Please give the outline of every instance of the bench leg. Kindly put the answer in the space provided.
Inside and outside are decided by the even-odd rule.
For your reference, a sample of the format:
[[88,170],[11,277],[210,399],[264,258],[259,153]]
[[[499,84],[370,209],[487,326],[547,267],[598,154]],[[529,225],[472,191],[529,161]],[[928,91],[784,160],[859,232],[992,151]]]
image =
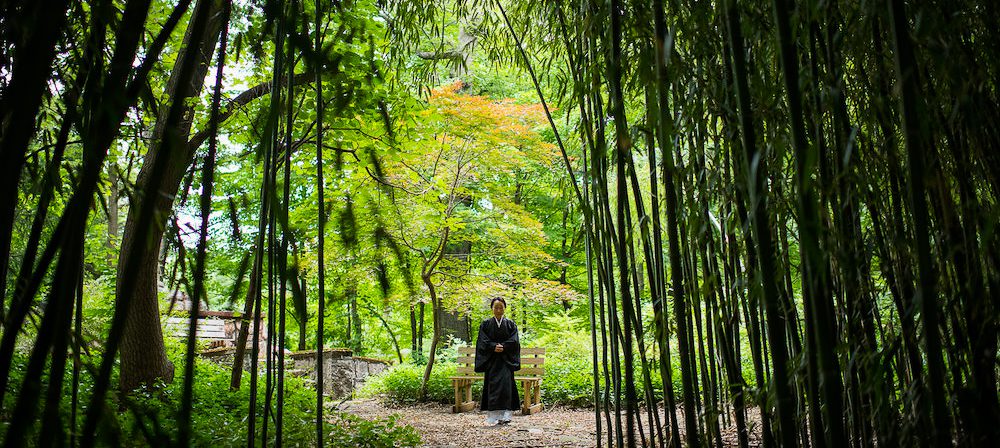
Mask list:
[[541,411],[542,407],[540,400],[540,385],[538,380],[522,380],[523,394],[523,400],[521,410],[523,415],[530,415]]
[[455,403],[453,407],[453,413],[459,413],[471,410],[475,408],[475,402],[472,401],[471,396],[471,392],[472,380],[458,379],[453,379],[453,384],[455,396]]
[[532,382],[524,380],[522,382],[523,395],[522,408],[521,406],[522,415],[529,415],[531,406],[531,397],[533,397],[533,394],[531,390]]
[[531,407],[531,413],[536,413],[542,411],[542,405],[540,401],[540,380],[534,382],[534,401]]

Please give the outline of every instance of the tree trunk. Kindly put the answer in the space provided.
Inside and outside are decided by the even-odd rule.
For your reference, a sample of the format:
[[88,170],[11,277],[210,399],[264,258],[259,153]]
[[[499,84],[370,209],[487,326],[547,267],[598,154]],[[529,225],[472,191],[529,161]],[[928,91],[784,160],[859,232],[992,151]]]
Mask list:
[[[773,0],[773,9],[776,16],[778,41],[780,45],[780,57],[791,124],[792,147],[795,153],[795,176],[798,189],[798,218],[802,282],[806,313],[807,328],[813,328],[806,335],[814,338],[815,355],[809,354],[807,359],[810,376],[817,382],[819,393],[812,396],[812,405],[823,412],[822,428],[815,424],[812,428],[814,445],[820,446],[819,439],[821,434],[829,446],[846,446],[845,426],[843,422],[843,409],[841,369],[836,357],[835,343],[837,336],[833,298],[830,290],[828,249],[822,246],[823,230],[820,205],[817,200],[817,182],[812,178],[816,162],[822,156],[806,139],[799,79],[799,58],[796,43],[792,36],[790,13],[791,5],[787,0]],[[781,431],[791,431],[791,427],[784,427]]]
[[419,310],[419,319],[416,345],[418,354],[423,354],[424,323],[425,319],[425,303],[421,301],[418,306]]
[[411,355],[417,353],[418,334],[417,329],[417,322],[415,309],[415,305],[411,303],[409,310],[410,327],[411,343],[410,350],[411,348]]
[[[307,312],[298,316],[299,336],[297,350],[302,351],[306,351],[307,328],[308,316]],[[306,283],[306,279],[303,275],[300,280],[300,284],[301,300],[305,303],[307,296]],[[305,305],[303,305],[303,309],[305,309]],[[322,301],[322,298],[318,299]]]
[[[471,330],[468,319],[462,312],[446,310],[442,309],[436,316],[440,316],[441,320],[442,338],[455,337],[467,342],[471,342]],[[463,266],[468,273],[472,242],[470,241],[461,241],[446,248],[444,256],[455,262],[455,266]],[[472,204],[472,197],[462,197],[459,202],[469,206]]]
[[467,32],[467,25],[464,23],[460,25],[457,47],[449,49],[440,48],[433,51],[424,51],[416,53],[418,57],[425,60],[436,61],[442,60],[447,61],[447,66],[450,67],[449,76],[455,79],[459,79],[466,75],[468,71],[472,51],[477,41],[477,37],[473,34]]
[[[433,334],[427,362],[422,379],[419,395],[421,400],[426,399],[427,384],[434,364],[436,351],[442,334],[441,321],[441,305],[432,278],[440,262],[445,255],[444,253],[449,241],[450,227],[445,227],[442,233],[438,247],[433,256],[429,258],[425,258],[421,272],[421,280],[427,286],[429,295],[431,300],[433,323]],[[421,318],[421,334],[422,332],[422,316]]]
[[108,166],[108,174],[109,190],[107,202],[108,224],[108,247],[114,249],[119,230],[119,208],[118,204],[119,198],[119,184],[117,168],[117,163],[111,162]]
[[350,332],[351,336],[349,340],[351,348],[355,354],[359,354],[363,352],[362,337],[362,330],[360,316],[358,310],[358,293],[353,289],[350,293],[349,301],[351,330]]
[[[157,255],[164,231],[163,222],[172,210],[173,200],[193,156],[193,149],[189,146],[169,155],[172,159],[157,188],[160,194],[153,198],[137,198],[130,208],[124,231],[118,266],[118,273],[125,272],[125,265],[138,264],[134,295],[133,307],[125,325],[121,349],[120,389],[128,391],[159,378],[169,382],[174,378],[173,365],[166,358],[159,316]],[[171,102],[184,101],[198,96],[201,92],[215,45],[220,35],[222,22],[220,13],[222,4],[221,0],[200,0],[195,7],[195,15],[202,8],[213,8],[204,41],[191,43],[191,28],[187,33],[167,86],[167,92]],[[166,111],[170,108],[162,108],[163,113],[158,117],[152,142],[137,179],[136,190],[143,191],[151,181],[150,174],[157,158],[165,132]],[[136,241],[138,215],[142,200],[154,200],[158,219],[146,241]],[[199,52],[196,69],[190,79],[180,79],[180,65],[185,52],[193,49]],[[193,106],[188,105],[178,129],[168,130],[186,138],[192,127]],[[145,244],[136,259],[129,259],[128,255],[134,244]],[[120,298],[125,292],[121,290],[123,278],[118,277],[116,287],[116,297]]]
[[440,312],[436,293],[436,289],[429,274],[422,275],[422,279],[424,283],[428,288],[431,299],[432,306],[433,328],[433,334],[429,351],[427,363],[424,370],[419,394],[420,400],[426,400],[427,386],[434,364],[436,351],[440,340],[442,331],[440,321]]

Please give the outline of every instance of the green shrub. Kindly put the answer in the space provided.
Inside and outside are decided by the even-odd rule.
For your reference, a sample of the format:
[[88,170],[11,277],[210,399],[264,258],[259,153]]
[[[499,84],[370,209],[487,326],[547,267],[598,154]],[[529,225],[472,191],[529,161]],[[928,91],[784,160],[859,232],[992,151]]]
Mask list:
[[[549,405],[556,404],[575,406],[587,406],[591,402],[593,391],[591,366],[589,358],[563,361],[555,360],[551,363],[546,359],[546,372],[542,385],[542,402]],[[367,398],[378,397],[392,404],[403,405],[420,402],[419,389],[424,367],[411,364],[395,365],[379,375],[369,377],[367,381],[356,393],[357,397]],[[435,402],[445,404],[453,404],[454,390],[450,377],[455,375],[457,364],[451,363],[436,363],[429,381],[426,402]],[[483,381],[475,381],[473,385],[473,400],[480,400]]]
[[544,404],[559,404],[577,407],[587,406],[591,404],[593,395],[593,379],[591,362],[589,358],[573,358],[564,360],[557,358],[551,362],[546,358],[546,369],[541,388],[542,400]]
[[327,441],[330,446],[341,447],[353,446],[379,448],[384,447],[417,446],[420,442],[420,438],[414,429],[410,426],[396,424],[396,414],[380,420],[366,420],[351,414],[338,413],[332,424],[339,429],[330,433],[330,436]]
[[537,331],[540,336],[524,346],[546,347],[545,373],[541,388],[543,404],[559,404],[573,406],[588,406],[592,401],[593,392],[592,355],[590,335],[586,321],[565,311],[560,311],[543,316],[541,327]]
[[[366,382],[356,393],[358,397],[379,397],[393,404],[409,404],[420,402],[419,392],[425,366],[410,364],[401,364],[394,366],[378,375],[368,378]],[[458,364],[451,362],[436,362],[428,382],[426,402],[452,403],[454,399],[454,391],[450,377],[455,375]],[[474,400],[481,394],[482,383],[478,382],[473,385]]]

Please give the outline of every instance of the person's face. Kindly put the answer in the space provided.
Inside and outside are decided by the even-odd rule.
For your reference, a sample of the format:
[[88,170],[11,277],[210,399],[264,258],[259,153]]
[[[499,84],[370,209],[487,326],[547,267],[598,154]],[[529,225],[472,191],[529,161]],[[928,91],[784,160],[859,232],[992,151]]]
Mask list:
[[500,301],[495,301],[492,308],[494,316],[499,319],[499,318],[503,317],[505,310],[505,305]]

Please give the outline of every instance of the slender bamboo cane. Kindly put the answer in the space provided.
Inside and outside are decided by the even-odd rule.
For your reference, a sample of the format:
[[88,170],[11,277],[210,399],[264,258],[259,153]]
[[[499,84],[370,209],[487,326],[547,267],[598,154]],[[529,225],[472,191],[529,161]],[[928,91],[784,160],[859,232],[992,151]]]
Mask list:
[[190,446],[193,395],[193,386],[195,378],[195,358],[199,313],[203,294],[206,298],[204,281],[206,266],[207,240],[212,204],[212,195],[214,188],[215,169],[218,146],[218,125],[221,101],[223,74],[228,39],[229,21],[232,7],[227,0],[222,7],[223,22],[219,45],[215,84],[209,122],[210,133],[209,148],[203,164],[202,193],[200,200],[201,225],[194,272],[194,283],[187,336],[183,386],[179,416],[178,446]]
[[[325,389],[324,364],[325,359],[323,350],[325,334],[324,329],[326,295],[325,294],[325,262],[324,251],[325,241],[324,236],[327,219],[326,215],[324,189],[323,150],[324,110],[322,70],[322,64],[317,64],[315,77],[317,129],[316,140],[316,178],[317,200],[317,237],[318,241],[317,254],[317,322],[316,345],[316,386],[317,392],[316,415],[317,447],[322,448],[324,444],[323,413],[323,401]],[[316,0],[315,35],[314,49],[318,55],[322,50],[321,22],[324,10],[321,0]]]
[[923,322],[922,340],[927,360],[927,385],[929,405],[923,406],[920,412],[928,416],[933,424],[930,429],[933,444],[939,447],[950,446],[951,426],[945,402],[943,364],[938,326],[938,309],[933,261],[931,257],[928,217],[924,183],[925,172],[925,158],[931,157],[928,150],[922,122],[922,109],[917,81],[917,68],[903,3],[899,0],[887,0],[895,51],[894,55],[900,91],[900,105],[903,122],[902,128],[909,159],[909,197],[913,218],[918,270],[918,279],[915,301],[919,307]]

